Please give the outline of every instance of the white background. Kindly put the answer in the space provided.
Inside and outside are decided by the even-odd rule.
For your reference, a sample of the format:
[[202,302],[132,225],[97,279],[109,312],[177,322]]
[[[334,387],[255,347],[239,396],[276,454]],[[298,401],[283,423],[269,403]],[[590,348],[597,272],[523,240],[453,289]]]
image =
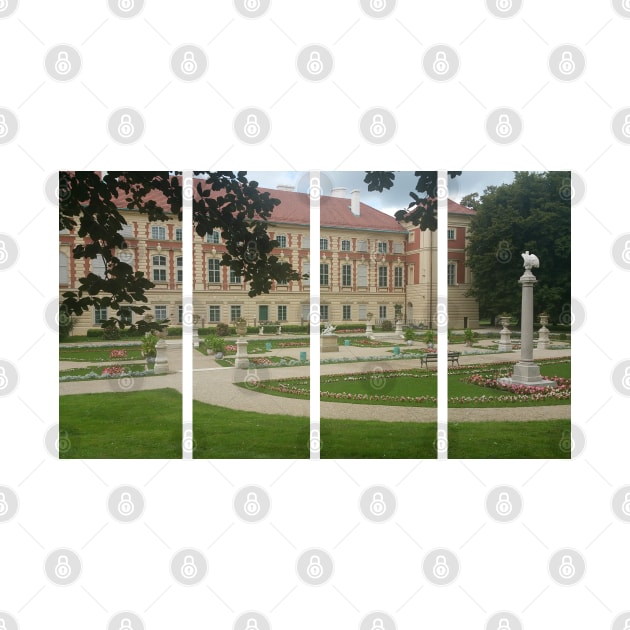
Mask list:
[[[17,618],[23,630],[51,626],[67,629],[104,628],[117,610],[134,610],[149,628],[230,628],[239,613],[253,608],[268,616],[274,629],[358,628],[362,616],[377,608],[393,614],[399,628],[482,628],[496,610],[512,610],[528,628],[608,628],[617,614],[630,607],[627,572],[630,560],[629,529],[609,509],[613,492],[630,481],[628,403],[610,383],[613,366],[628,357],[628,275],[611,257],[612,242],[629,230],[627,204],[628,148],[611,133],[612,116],[630,103],[625,66],[630,52],[630,21],[616,14],[610,2],[591,3],[527,1],[515,18],[499,20],[480,0],[437,3],[401,1],[390,16],[378,21],[363,14],[359,2],[273,0],[269,11],[260,19],[246,20],[230,2],[148,2],[139,16],[122,21],[103,2],[22,2],[14,14],[0,21],[0,104],[19,116],[19,134],[10,144],[0,146],[0,230],[19,242],[20,260],[0,275],[2,293],[0,357],[18,366],[20,386],[0,403],[0,485],[12,486],[21,501],[17,517],[0,526],[0,608]],[[574,170],[586,181],[587,193],[573,211],[572,294],[586,307],[586,322],[573,337],[573,421],[586,432],[586,449],[572,461],[324,461],[173,461],[56,461],[43,448],[44,431],[58,421],[57,336],[45,322],[44,311],[57,294],[57,211],[44,195],[44,180],[59,168],[108,169],[133,169],[363,170],[367,169]],[[294,568],[299,552],[314,545],[329,550],[335,561],[335,575],[325,587],[308,587],[299,581]],[[260,525],[243,524],[231,509],[234,492],[250,482],[266,487],[272,498],[271,514]],[[427,583],[420,568],[423,555],[438,545],[456,551],[462,566],[458,581],[442,589]],[[121,484],[135,485],[143,491],[147,506],[141,520],[124,526],[111,519],[105,506],[109,491]],[[170,577],[169,559],[183,546],[205,551],[210,569],[204,584],[186,589]],[[516,486],[524,497],[524,511],[517,521],[503,526],[489,519],[484,508],[486,493],[501,483]],[[395,518],[380,526],[367,522],[357,509],[361,491],[376,483],[391,487],[398,497]],[[66,545],[81,554],[84,573],[66,589],[49,583],[42,569],[47,552]],[[586,577],[574,587],[559,587],[547,574],[547,559],[560,547],[574,547],[586,556]],[[265,109],[273,122],[270,136],[259,146],[242,145],[231,129],[234,116],[248,105]],[[182,43],[193,43],[206,49],[210,68],[201,80],[184,84],[170,71],[170,54]],[[370,145],[359,135],[359,115],[372,106],[384,106],[397,116],[397,135],[385,146]],[[507,105],[523,116],[524,132],[514,145],[496,146],[485,133],[485,120],[492,108]],[[114,143],[105,128],[109,113],[122,105],[143,113],[147,129],[140,141],[127,147]],[[458,75],[446,83],[433,82],[422,70],[422,52],[437,42],[454,46],[462,62]],[[68,83],[56,83],[44,72],[44,53],[60,42],[79,48],[83,63],[80,75]],[[295,58],[311,42],[326,45],[334,55],[335,69],[323,83],[309,83],[296,72]],[[575,82],[561,83],[548,71],[547,56],[562,42],[576,45],[586,54],[586,71]]]

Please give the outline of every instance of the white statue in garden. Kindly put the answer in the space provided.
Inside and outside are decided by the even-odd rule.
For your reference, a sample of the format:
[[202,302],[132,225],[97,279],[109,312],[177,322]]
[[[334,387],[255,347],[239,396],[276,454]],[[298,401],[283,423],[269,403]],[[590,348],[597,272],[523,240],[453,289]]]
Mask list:
[[323,335],[332,335],[336,328],[334,325],[330,324],[323,330]]
[[539,268],[539,260],[537,256],[526,251],[525,253],[521,254],[524,262],[524,268],[531,271],[532,267]]

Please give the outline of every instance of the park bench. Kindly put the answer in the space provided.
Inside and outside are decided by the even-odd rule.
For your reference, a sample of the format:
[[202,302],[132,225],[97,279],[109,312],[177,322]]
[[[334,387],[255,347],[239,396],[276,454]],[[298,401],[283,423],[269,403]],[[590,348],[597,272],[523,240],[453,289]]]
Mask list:
[[[428,363],[437,363],[437,353],[428,353],[425,355],[420,357],[421,366],[422,368],[425,364],[428,370]],[[451,363],[452,367],[456,362],[459,367],[459,357],[461,353],[456,351],[448,351],[448,359]]]

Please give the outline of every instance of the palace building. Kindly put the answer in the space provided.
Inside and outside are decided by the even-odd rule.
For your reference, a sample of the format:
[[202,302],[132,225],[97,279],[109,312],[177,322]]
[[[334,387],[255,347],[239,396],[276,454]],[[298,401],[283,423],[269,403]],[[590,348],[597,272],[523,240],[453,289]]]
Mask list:
[[[219,264],[225,248],[218,230],[202,238],[195,234],[193,242],[193,303],[202,327],[243,317],[253,326],[261,322],[305,323],[310,311],[310,282],[320,282],[320,312],[322,321],[342,327],[344,323],[365,322],[370,312],[375,321],[394,320],[398,309],[408,324],[434,326],[437,303],[437,238],[435,233],[399,223],[390,216],[360,201],[360,191],[334,187],[330,195],[320,197],[320,239],[318,261],[310,258],[310,200],[308,194],[296,192],[288,185],[273,189],[260,188],[280,200],[269,220],[269,235],[279,242],[276,253],[302,275],[309,274],[309,279],[275,284],[270,292],[250,299],[247,285],[227,267]],[[128,224],[122,232],[128,245],[118,256],[146,275],[156,286],[146,293],[155,319],[169,319],[174,326],[182,321],[182,281],[183,277],[182,226],[176,221],[149,223],[145,214],[121,208]],[[470,283],[470,270],[465,264],[465,247],[469,223],[474,211],[449,200],[448,244],[449,328],[478,327],[478,307],[476,301],[465,295]],[[78,287],[79,279],[91,272],[104,274],[103,260],[72,259],[71,252],[77,237],[69,232],[60,236],[59,293]],[[103,309],[86,313],[75,321],[74,334],[85,334],[88,328],[97,328],[113,314]],[[129,322],[139,317],[128,312]]]

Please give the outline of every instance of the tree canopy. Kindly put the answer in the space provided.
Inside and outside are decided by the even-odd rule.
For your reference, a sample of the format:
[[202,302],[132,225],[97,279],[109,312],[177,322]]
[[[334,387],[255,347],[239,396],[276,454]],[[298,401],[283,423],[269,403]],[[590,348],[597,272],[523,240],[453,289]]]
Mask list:
[[[571,203],[565,192],[567,179],[572,175],[564,170],[544,173],[516,172],[513,183],[487,187],[475,201],[477,213],[471,222],[467,252],[467,262],[472,272],[472,287],[469,294],[479,299],[480,317],[494,317],[504,311],[520,318],[521,292],[518,280],[523,272],[522,252],[529,251],[540,258],[540,268],[533,271],[538,281],[534,289],[534,301],[535,313],[547,312],[554,322],[570,303],[571,295]],[[463,198],[462,205],[471,201]]]
[[[169,172],[109,171],[103,176],[97,171],[62,171],[59,175],[59,230],[75,230],[78,236],[87,239],[74,246],[72,254],[75,259],[102,257],[105,264],[104,278],[92,272],[79,280],[79,289],[64,293],[61,308],[65,315],[80,315],[91,307],[114,309],[115,313],[103,326],[125,328],[123,317],[126,308],[140,315],[148,310],[146,292],[155,286],[142,272],[136,271],[116,254],[128,247],[122,231],[127,222],[121,210],[130,209],[146,215],[150,221],[182,221],[182,187],[181,174]],[[289,265],[270,252],[279,244],[268,236],[269,219],[274,208],[280,201],[259,190],[257,181],[248,181],[245,172],[214,172],[194,171],[195,176],[206,178],[206,187],[198,183],[193,198],[193,222],[196,233],[202,237],[216,229],[220,230],[226,247],[220,264],[228,266],[249,283],[249,296],[268,293],[274,280],[281,282],[302,277]],[[158,327],[157,323],[140,322],[129,327],[143,332]]]
[[[439,183],[437,171],[417,171],[413,173],[418,179],[415,189],[408,194],[412,199],[407,208],[399,210],[395,215],[396,220],[400,222],[408,222],[424,230],[428,229],[434,232],[437,228],[437,204]],[[395,179],[395,171],[366,171],[364,182],[368,184],[368,190],[381,192],[385,189],[389,189],[393,187]],[[461,171],[448,171],[448,177],[453,178],[461,175]],[[417,193],[425,194],[422,198]]]

